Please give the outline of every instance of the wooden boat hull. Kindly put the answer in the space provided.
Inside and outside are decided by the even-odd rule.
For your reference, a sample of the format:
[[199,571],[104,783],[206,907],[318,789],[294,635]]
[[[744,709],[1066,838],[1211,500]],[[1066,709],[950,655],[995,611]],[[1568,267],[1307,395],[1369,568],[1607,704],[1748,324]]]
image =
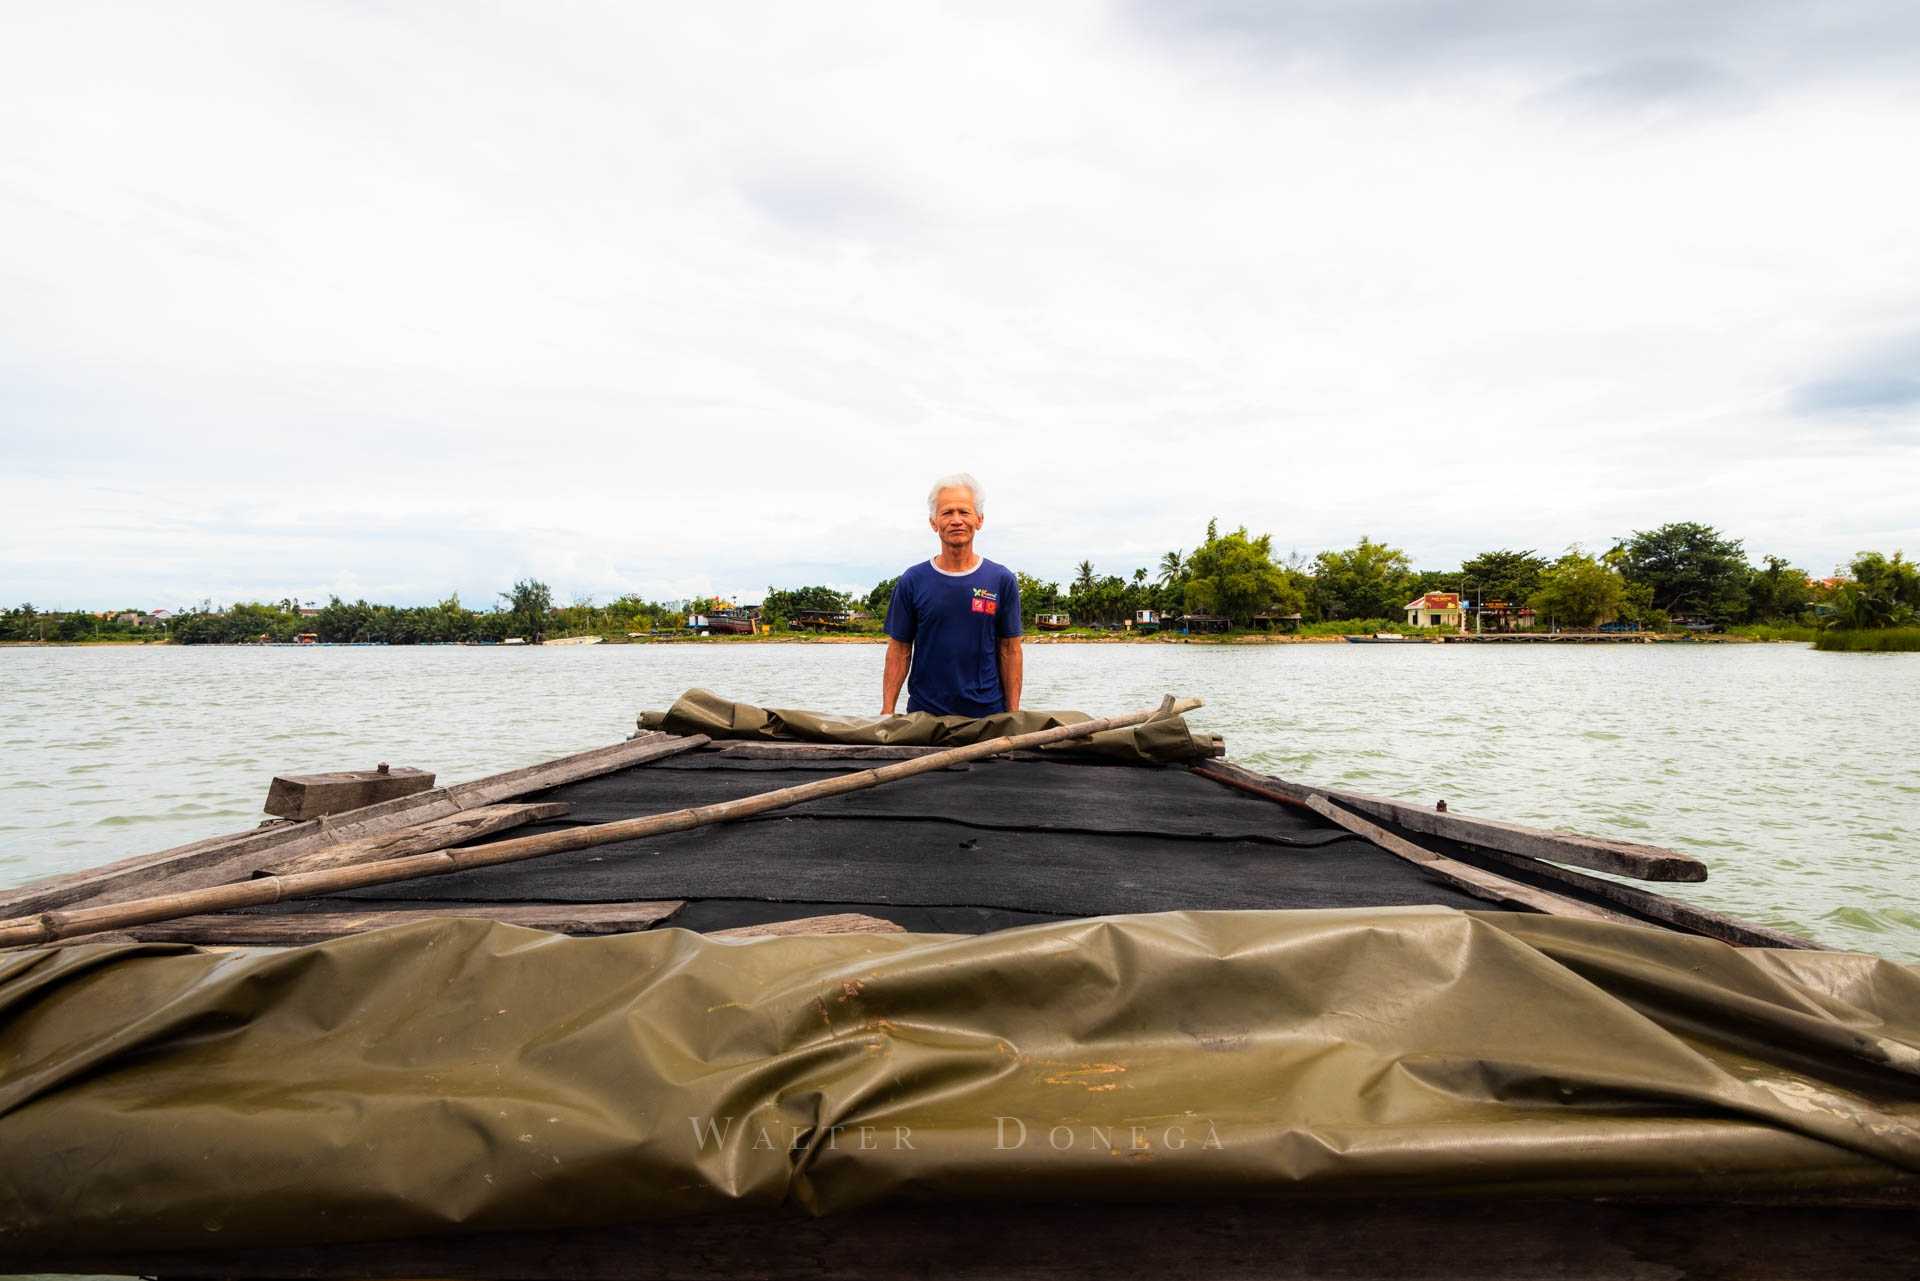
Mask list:
[[[1049,756],[985,761],[813,803],[795,821],[734,823],[555,857],[553,861],[424,877],[371,891],[133,926],[94,943],[161,941],[243,946],[320,944],[395,925],[379,939],[358,940],[331,965],[283,971],[326,976],[328,1003],[351,998],[361,1045],[383,1004],[396,1012],[394,1027],[373,1040],[387,1044],[425,1017],[451,1017],[463,1035],[503,1035],[495,1050],[458,1049],[464,1062],[515,1063],[536,1025],[550,1027],[576,995],[592,1008],[618,1009],[619,1044],[632,1045],[631,1026],[679,1027],[673,1008],[631,1010],[593,997],[586,982],[542,980],[545,1003],[524,1001],[504,968],[562,951],[484,943],[472,916],[578,936],[617,935],[594,946],[639,945],[615,969],[620,1000],[675,986],[635,982],[635,976],[672,970],[677,986],[698,994],[699,1008],[675,1034],[678,1055],[699,1055],[705,1037],[726,1033],[729,1003],[755,1012],[752,1035],[716,1043],[714,1064],[674,1079],[741,1070],[762,1083],[839,1064],[832,1072],[894,1071],[909,1051],[926,1071],[875,1088],[894,1117],[908,1114],[916,1080],[966,1080],[977,1060],[951,1047],[976,1043],[1007,1048],[968,1090],[1031,1081],[1032,1099],[992,1103],[1010,1115],[1048,1099],[1081,1120],[1214,1107],[1245,1108],[1251,1095],[1236,1075],[1243,1065],[1269,1089],[1285,1078],[1287,1037],[1315,1036],[1308,1013],[1320,1007],[1346,1012],[1394,993],[1403,1004],[1346,1027],[1328,1046],[1388,1036],[1382,1028],[1466,1029],[1444,1046],[1411,1039],[1400,1068],[1376,1066],[1327,1079],[1409,1081],[1407,1065],[1498,1059],[1511,1081],[1525,1080],[1529,1038],[1566,1035],[1597,1038],[1587,1049],[1556,1048],[1559,1063],[1612,1056],[1607,1099],[1590,1116],[1615,1125],[1634,1096],[1627,1061],[1655,1062],[1661,1053],[1620,1056],[1619,1046],[1660,1019],[1655,977],[1666,965],[1686,987],[1687,1055],[1709,1053],[1715,1038],[1698,1030],[1720,1016],[1703,978],[1741,963],[1721,942],[1777,949],[1760,969],[1775,983],[1816,945],[1641,888],[1572,869],[1666,880],[1700,880],[1700,864],[1674,851],[1482,820],[1413,803],[1307,786],[1206,758],[1178,764],[1077,763]],[[1300,1170],[1336,1168],[1392,1142],[1373,1099],[1368,1144],[1345,1146],[1323,1095],[1311,1114],[1288,1110],[1286,1090],[1273,1095],[1275,1112],[1218,1166],[1197,1162],[1190,1183],[1174,1176],[1183,1157],[1156,1131],[1148,1159],[1132,1158],[1129,1137],[1056,1186],[1047,1183],[1049,1163],[1076,1160],[1071,1150],[1009,1154],[993,1147],[995,1115],[963,1119],[983,1146],[965,1161],[922,1168],[915,1176],[948,1189],[936,1207],[837,1201],[835,1187],[864,1187],[854,1170],[863,1160],[856,1128],[840,1138],[846,1151],[811,1151],[808,1187],[832,1213],[817,1219],[747,1207],[723,1195],[705,1213],[645,1223],[633,1205],[625,1228],[557,1224],[540,1231],[477,1234],[445,1229],[368,1244],[327,1238],[328,1214],[308,1214],[315,1235],[244,1240],[231,1222],[221,1241],[160,1248],[129,1230],[92,1230],[86,1241],[11,1253],[16,1268],[180,1276],[628,1276],[813,1275],[811,1260],[830,1260],[834,1275],[873,1277],[923,1273],[931,1264],[944,1274],[1047,1277],[1107,1275],[1117,1268],[1234,1275],[1536,1276],[1540,1275],[1641,1276],[1648,1262],[1703,1275],[1854,1276],[1899,1275],[1907,1257],[1891,1245],[1920,1205],[1912,1184],[1853,1150],[1782,1138],[1780,1152],[1818,1152],[1821,1175],[1734,1177],[1737,1163],[1723,1162],[1712,1179],[1699,1176],[1702,1147],[1761,1105],[1701,1095],[1704,1128],[1650,1140],[1646,1151],[1683,1153],[1690,1173],[1634,1197],[1641,1177],[1629,1161],[1599,1195],[1575,1190],[1571,1172],[1634,1139],[1630,1129],[1590,1144],[1580,1138],[1584,1105],[1517,1088],[1512,1100],[1484,1100],[1475,1107],[1511,1108],[1499,1155],[1476,1153],[1471,1125],[1449,1128],[1445,1142],[1412,1130],[1424,1175],[1395,1174],[1378,1196],[1354,1182],[1329,1201],[1288,1162],[1274,1127],[1309,1139],[1323,1155]],[[433,826],[455,824],[460,841],[493,840],[510,824],[514,837],[747,796],[936,751],[894,743],[742,741],[694,744],[684,733],[646,732],[631,740],[544,764],[338,813],[243,832],[0,893],[0,914],[57,912],[167,888],[225,885],[288,866],[332,865],[433,846]],[[302,1087],[300,1098],[336,1098],[352,1115],[338,1137],[314,1145],[310,1154],[360,1152],[368,1133],[406,1133],[406,1126],[372,1124],[360,1110],[413,1090],[409,1074],[388,1069],[382,1091],[362,1093],[350,1078]],[[156,1129],[170,1096],[158,1083],[143,1103],[144,1130],[91,1136],[80,1126],[61,1128],[68,1151],[85,1156],[96,1136],[106,1157],[46,1170],[43,1177],[100,1179]],[[646,1083],[644,1059],[615,1073],[626,1107],[585,1099],[541,1115],[626,1117],[636,1096],[670,1110],[680,1103],[670,1083]],[[402,976],[423,958],[471,957],[462,1004],[435,1011]],[[1548,1124],[1540,1142],[1569,1144],[1552,1155],[1555,1195],[1516,1201],[1528,1180],[1511,1165],[1529,1146],[1505,1141],[1533,1122]],[[423,1168],[419,1190],[369,1176],[355,1214],[381,1202],[372,1190],[387,1185],[403,1189],[383,1213],[416,1213],[449,1183]],[[1612,982],[1601,954],[1644,936],[1646,950],[1618,969],[1639,986],[1615,1008],[1604,1001],[1570,1012]],[[485,1160],[514,1161],[561,1133],[508,1120]],[[728,989],[755,968],[712,963],[728,945],[766,948],[774,989]],[[128,1091],[131,1071],[161,1071],[169,1054],[188,1053],[194,1040],[164,1039],[126,1058],[113,1089]],[[1774,1052],[1751,1028],[1757,1004],[1738,1005],[1730,989],[1724,1030],[1749,1058]],[[1429,1013],[1483,981],[1505,984],[1509,956],[1517,988],[1485,993],[1486,1009],[1462,1007],[1452,1018],[1410,1018],[1405,1002]],[[858,1120],[860,1091],[837,1103],[836,1087],[796,1078],[777,1091],[782,1097],[813,1098]],[[1648,1124],[1666,1124],[1694,1084],[1650,1080]],[[0,1145],[14,1152],[43,1150],[22,1129],[48,1101],[0,1117]],[[169,957],[130,953],[150,976],[158,960],[184,967],[219,959],[226,974],[262,961],[185,952]],[[795,1168],[784,1152],[763,1167],[750,1146],[739,1151],[728,1180],[755,1169],[790,1178]],[[1451,1152],[1468,1182],[1440,1201],[1426,1195]],[[65,1208],[140,1203],[107,1199],[65,1184],[49,1188]],[[949,1002],[954,974],[972,975],[966,992],[1027,992],[1020,999]],[[1447,965],[1403,967],[1400,961],[1442,937]],[[199,978],[180,984],[180,1000],[230,1005]],[[1538,1023],[1508,1018],[1522,989],[1544,1003]],[[1270,1005],[1283,992],[1292,1030],[1277,1040]],[[712,708],[714,722],[757,724],[737,706]],[[186,1174],[152,1183],[152,1165],[142,1165],[145,1187],[196,1187]],[[703,1165],[676,1165],[678,1182],[701,1186]],[[423,1086],[424,1115],[447,1115],[441,1096]],[[303,1186],[336,1188],[310,1163],[303,1166]],[[399,941],[429,931],[436,946],[411,953]],[[307,1063],[316,1063],[315,1021],[295,1019],[308,1039]],[[221,1053],[235,1053],[243,1026],[228,1022]],[[416,1159],[431,1161],[459,1146],[425,1143]],[[542,1178],[572,1178],[572,1150]],[[742,1068],[737,1059],[751,1043],[768,1063]],[[702,944],[681,931],[760,943]],[[904,969],[916,955],[936,966],[915,979]],[[959,1053],[950,1068],[932,1071],[927,1055]],[[1808,1041],[1794,1041],[1794,1073],[1804,1072]],[[658,1162],[670,1126],[645,1139]],[[349,955],[380,958],[357,974],[345,964]],[[1493,1041],[1504,1018],[1518,1039],[1510,1046]],[[1213,1025],[1232,1013],[1240,1030],[1216,1036]],[[1257,1002],[1232,996],[1237,981],[1264,995]],[[1809,1114],[1788,1107],[1774,1124],[1797,1124]],[[944,1028],[938,1044],[903,1028]],[[1762,1125],[1744,1140],[1764,1148],[1772,1141]],[[1019,1180],[1030,1181],[1016,1204],[1003,1198]],[[584,1015],[567,1023],[573,1042],[583,1036]],[[89,1108],[75,1115],[110,1118],[118,1110]],[[542,1088],[560,1088],[575,1075],[563,1071]],[[1469,1071],[1446,1088],[1457,1091],[1478,1077]],[[1126,1041],[1128,1027],[1144,1028],[1141,1045]],[[1810,1001],[1792,1006],[1803,1020],[1819,1003]],[[751,1091],[727,1089],[724,1098],[748,1101]],[[1271,1181],[1237,1184],[1263,1168]],[[41,1019],[50,1007],[45,991],[35,998]],[[202,1093],[207,1077],[182,1066]],[[514,1087],[493,1083],[502,1098],[518,1097]],[[1018,944],[1027,937],[1044,943],[1026,954]],[[1076,1043],[1079,1028],[1106,1029]],[[1036,1015],[1031,1025],[1017,1022],[1023,1007]],[[228,1132],[226,1152],[247,1135]],[[1852,1172],[1822,1187],[1834,1169]],[[168,1008],[158,993],[145,1008]],[[905,1165],[875,1165],[897,1176]],[[1570,965],[1564,987],[1552,977]],[[253,990],[291,991],[270,982]],[[1338,823],[1317,806],[1337,807]],[[302,1056],[267,1056],[292,1065]],[[990,1188],[1000,1199],[973,1199]]]

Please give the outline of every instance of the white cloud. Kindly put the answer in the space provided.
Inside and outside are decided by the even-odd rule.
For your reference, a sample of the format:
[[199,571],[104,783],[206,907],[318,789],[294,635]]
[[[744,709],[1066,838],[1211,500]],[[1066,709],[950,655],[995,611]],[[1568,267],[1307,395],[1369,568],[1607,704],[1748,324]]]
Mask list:
[[[900,3],[827,9],[566,7],[207,6],[197,16],[73,4],[13,24],[0,61],[0,430],[5,436],[0,595],[52,606],[352,591],[395,600],[484,599],[529,572],[572,594],[758,592],[769,582],[870,583],[928,549],[920,502],[932,475],[971,468],[993,489],[987,553],[1056,578],[1084,555],[1117,572],[1192,543],[1213,514],[1308,551],[1371,533],[1439,566],[1484,547],[1589,545],[1668,519],[1701,519],[1818,569],[1865,545],[1920,547],[1911,495],[1920,467],[1914,403],[1881,404],[1870,427],[1816,402],[1920,322],[1911,218],[1920,183],[1902,157],[1920,121],[1920,97],[1885,54],[1912,37],[1870,6],[1812,56],[1794,23],[1769,18],[1730,43],[1641,14],[1605,40],[1548,39],[1478,7],[1466,29],[1380,45],[1383,21],[1341,40],[1156,27],[1097,5],[948,9]],[[1261,53],[1253,72],[1216,54],[1237,40]],[[1913,377],[1875,357],[1876,388]]]

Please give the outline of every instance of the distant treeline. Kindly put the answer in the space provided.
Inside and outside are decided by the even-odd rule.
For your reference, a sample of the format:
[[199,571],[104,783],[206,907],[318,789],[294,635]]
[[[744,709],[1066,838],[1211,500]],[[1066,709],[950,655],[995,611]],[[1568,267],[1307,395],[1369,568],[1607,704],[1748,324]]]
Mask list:
[[[1192,551],[1174,550],[1126,575],[1101,574],[1085,559],[1067,586],[1018,573],[1024,620],[1030,627],[1039,614],[1068,613],[1076,624],[1114,626],[1144,611],[1218,615],[1245,626],[1257,615],[1300,615],[1305,624],[1402,623],[1407,602],[1427,592],[1459,592],[1472,601],[1531,607],[1538,627],[1583,628],[1619,620],[1662,631],[1682,621],[1715,625],[1811,625],[1851,632],[1910,627],[1920,621],[1920,571],[1900,553],[1860,552],[1842,579],[1817,579],[1776,555],[1752,563],[1742,543],[1707,525],[1682,521],[1634,533],[1598,556],[1575,547],[1552,559],[1530,550],[1490,549],[1450,569],[1415,570],[1406,552],[1364,537],[1352,548],[1277,556],[1269,535],[1251,535],[1244,526],[1222,534],[1215,520]],[[684,627],[687,615],[731,608],[718,598],[666,604],[627,594],[603,605],[587,600],[556,606],[545,583],[527,578],[486,610],[469,609],[454,595],[434,605],[404,607],[334,599],[315,611],[293,599],[216,609],[207,601],[159,624],[133,610],[110,614],[37,612],[30,604],[0,612],[0,640],[86,640],[167,636],[177,643],[290,642],[304,633],[330,643],[446,643],[666,631]],[[843,615],[839,624],[854,630],[879,630],[896,580],[887,578],[862,597],[824,586],[768,589],[758,615],[770,629],[784,630],[804,611]]]
[[1776,555],[1751,563],[1742,543],[1705,524],[1682,522],[1634,533],[1598,556],[1576,547],[1551,560],[1533,550],[1489,549],[1453,568],[1416,570],[1404,551],[1364,537],[1352,548],[1276,557],[1269,535],[1250,536],[1245,526],[1223,534],[1212,521],[1197,548],[1165,552],[1155,569],[1137,568],[1127,577],[1100,573],[1086,560],[1066,588],[1020,575],[1024,615],[1067,612],[1076,623],[1111,624],[1141,609],[1221,615],[1242,626],[1259,614],[1300,615],[1307,625],[1357,620],[1404,621],[1406,604],[1427,592],[1456,592],[1476,603],[1495,601],[1533,609],[1537,627],[1586,628],[1617,620],[1663,631],[1682,620],[1720,626],[1823,623],[1853,629],[1904,625],[1920,614],[1920,573],[1901,553],[1861,552],[1844,581],[1820,580]]

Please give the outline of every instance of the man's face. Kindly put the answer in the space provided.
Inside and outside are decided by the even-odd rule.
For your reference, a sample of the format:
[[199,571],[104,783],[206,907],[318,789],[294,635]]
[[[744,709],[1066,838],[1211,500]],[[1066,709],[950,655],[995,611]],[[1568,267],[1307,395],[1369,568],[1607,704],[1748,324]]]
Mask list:
[[934,515],[930,519],[930,524],[947,548],[962,549],[970,546],[978,529],[984,524],[983,517],[976,511],[972,494],[964,487],[941,489],[936,498]]

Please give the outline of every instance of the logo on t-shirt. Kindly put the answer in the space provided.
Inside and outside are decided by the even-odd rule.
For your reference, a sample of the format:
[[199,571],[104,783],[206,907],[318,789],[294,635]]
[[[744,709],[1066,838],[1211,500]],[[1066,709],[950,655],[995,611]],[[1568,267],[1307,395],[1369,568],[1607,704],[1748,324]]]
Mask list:
[[982,588],[974,588],[971,603],[971,612],[989,615],[997,615],[997,594],[993,591]]

